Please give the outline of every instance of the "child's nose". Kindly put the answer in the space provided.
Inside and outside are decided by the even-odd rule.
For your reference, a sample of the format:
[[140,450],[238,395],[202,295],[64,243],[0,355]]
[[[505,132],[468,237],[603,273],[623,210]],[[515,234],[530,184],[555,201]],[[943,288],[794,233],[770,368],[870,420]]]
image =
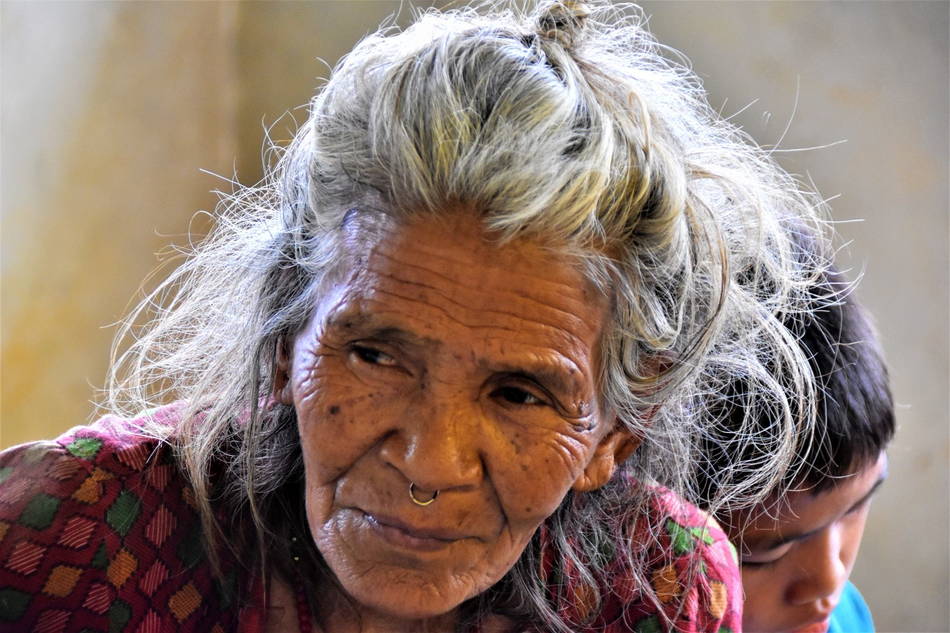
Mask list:
[[831,599],[847,581],[848,570],[841,558],[842,535],[839,526],[833,524],[810,537],[806,547],[801,549],[799,563],[801,571],[799,578],[788,588],[787,599],[790,604],[801,605],[816,602],[825,603],[821,608],[831,610],[834,606]]

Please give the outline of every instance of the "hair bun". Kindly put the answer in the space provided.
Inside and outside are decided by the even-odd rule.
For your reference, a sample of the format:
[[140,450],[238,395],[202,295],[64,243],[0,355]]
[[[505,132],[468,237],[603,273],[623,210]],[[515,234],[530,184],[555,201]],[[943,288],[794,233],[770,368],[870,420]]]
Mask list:
[[537,32],[541,37],[559,42],[565,49],[571,49],[585,30],[587,19],[591,13],[591,9],[587,2],[568,0],[556,0],[541,11],[537,20]]

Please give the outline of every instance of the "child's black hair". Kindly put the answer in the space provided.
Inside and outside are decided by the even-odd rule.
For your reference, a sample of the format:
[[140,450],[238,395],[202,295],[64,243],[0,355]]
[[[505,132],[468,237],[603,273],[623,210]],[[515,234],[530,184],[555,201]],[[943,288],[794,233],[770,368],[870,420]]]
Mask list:
[[[832,485],[834,480],[874,461],[891,440],[895,429],[893,402],[889,386],[888,374],[876,333],[866,312],[852,295],[842,297],[839,303],[818,310],[802,329],[800,343],[809,357],[820,391],[817,404],[818,432],[813,442],[802,452],[803,470],[798,473],[800,481],[813,485],[818,492]],[[834,288],[846,287],[846,283],[837,271],[829,271],[827,282]]]
[[[832,487],[837,479],[872,463],[891,440],[895,429],[893,406],[887,371],[877,337],[868,315],[849,291],[851,287],[838,270],[829,267],[820,282],[813,287],[815,310],[804,315],[792,315],[783,320],[784,325],[798,340],[815,376],[817,391],[815,433],[799,439],[794,464],[780,484],[769,491],[749,491],[749,493],[781,494],[793,488],[804,488],[816,494]],[[699,441],[697,447],[696,490],[698,506],[708,507],[722,485],[735,484],[743,474],[730,467],[736,463],[755,463],[757,442],[735,440],[750,433],[761,436],[765,445],[775,432],[775,416],[766,414],[751,422],[743,415],[744,401],[749,388],[740,380],[729,385],[706,405],[718,410],[720,424]]]

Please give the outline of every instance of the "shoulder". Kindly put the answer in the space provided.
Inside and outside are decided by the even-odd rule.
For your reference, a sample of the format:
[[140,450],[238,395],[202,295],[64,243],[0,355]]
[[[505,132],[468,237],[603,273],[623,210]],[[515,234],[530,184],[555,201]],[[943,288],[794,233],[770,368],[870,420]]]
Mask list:
[[[91,629],[130,631],[140,626],[172,630],[195,630],[190,623],[203,610],[204,594],[215,594],[202,543],[201,527],[190,488],[178,469],[171,446],[140,433],[140,421],[106,417],[89,426],[75,427],[55,440],[26,444],[0,452],[0,624],[13,623],[18,630],[52,629],[64,631]],[[173,416],[173,408],[154,411],[153,416]]]
[[88,516],[109,502],[109,490],[139,475],[144,481],[145,466],[149,465],[147,481],[159,486],[167,485],[168,469],[172,467],[164,449],[158,441],[137,434],[132,421],[106,417],[89,426],[74,427],[55,440],[34,442],[13,447],[0,453],[0,480],[5,484],[0,497],[0,509],[3,519],[39,531],[49,530],[67,507],[83,510],[77,516]]
[[0,497],[0,512],[3,520],[41,531],[50,529],[64,511],[71,508],[79,510],[78,517],[92,517],[100,507],[111,506],[116,500],[109,493],[116,489],[138,489],[135,501],[126,494],[111,515],[113,521],[121,521],[123,508],[131,508],[141,495],[145,485],[162,492],[170,484],[176,484],[174,459],[169,447],[158,440],[147,437],[138,430],[137,420],[125,420],[111,416],[103,418],[91,425],[74,427],[55,440],[34,442],[13,447],[0,453],[0,479],[4,484]]
[[[735,633],[741,631],[742,609],[742,592],[736,552],[719,525],[707,514],[665,488],[636,484],[650,498],[649,511],[638,520],[635,545],[643,548],[645,567],[641,581],[651,586],[645,591],[639,591],[640,601],[624,606],[624,626],[607,631],[661,631]],[[642,599],[652,595],[655,599]]]
[[704,511],[663,489],[658,496],[661,502],[662,531],[661,542],[667,546],[671,559],[661,574],[654,574],[654,587],[664,579],[672,577],[672,568],[677,571],[680,591],[685,593],[685,614],[696,630],[730,631],[734,633],[741,630],[743,594],[736,550],[716,521]]
[[852,583],[848,581],[842,594],[838,605],[832,613],[829,624],[828,633],[873,633],[875,629],[870,611],[860,592]]

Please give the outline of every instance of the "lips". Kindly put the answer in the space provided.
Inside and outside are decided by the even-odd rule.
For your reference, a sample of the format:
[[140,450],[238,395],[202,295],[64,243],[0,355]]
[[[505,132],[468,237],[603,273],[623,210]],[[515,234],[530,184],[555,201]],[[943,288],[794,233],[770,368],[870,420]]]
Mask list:
[[395,517],[379,514],[364,512],[365,519],[372,530],[382,538],[392,544],[405,548],[423,551],[437,551],[445,548],[458,541],[472,537],[453,529],[414,526]]
[[794,631],[794,633],[826,633],[829,626],[829,618],[824,619]]
[[792,633],[826,633],[830,624],[830,617],[837,605],[838,599],[836,597],[820,600],[820,604],[815,605],[815,609],[811,613],[811,617],[804,621],[808,623],[793,630]]

